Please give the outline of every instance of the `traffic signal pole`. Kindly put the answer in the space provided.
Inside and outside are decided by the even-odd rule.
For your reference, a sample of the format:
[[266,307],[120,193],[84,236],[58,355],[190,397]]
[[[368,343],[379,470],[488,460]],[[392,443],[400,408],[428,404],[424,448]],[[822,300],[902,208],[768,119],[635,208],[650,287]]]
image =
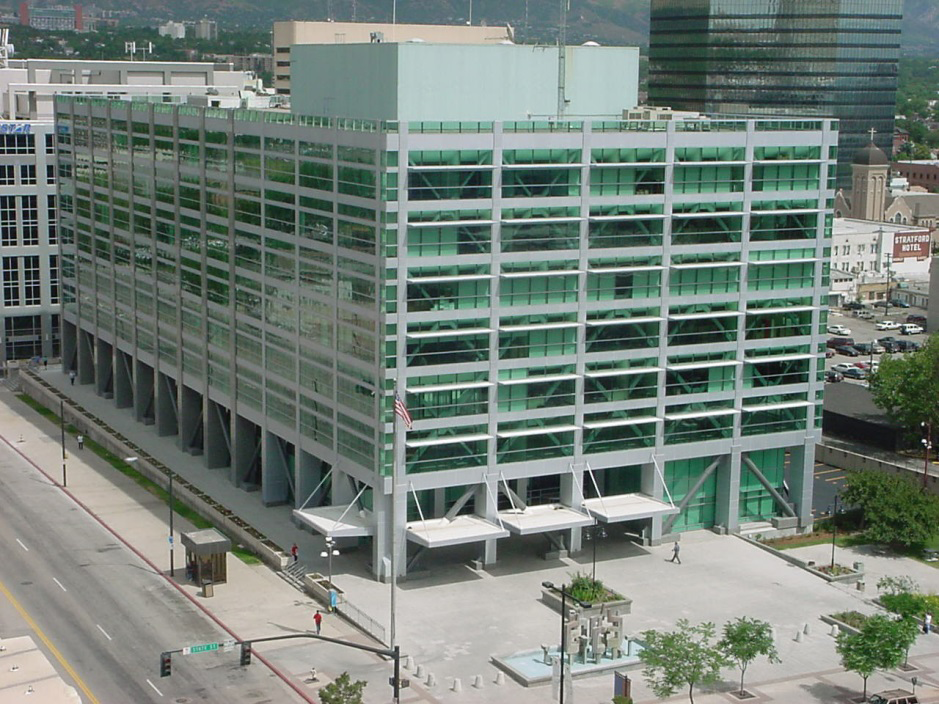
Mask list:
[[[368,652],[393,659],[394,663],[393,676],[389,682],[393,688],[393,701],[397,704],[400,700],[400,690],[409,686],[409,681],[400,679],[400,646],[396,645],[392,649],[370,646],[312,633],[302,633],[258,638],[242,641],[233,641],[241,647],[240,664],[246,667],[251,661],[251,655],[254,644],[259,643],[301,638],[319,640]],[[185,652],[183,648],[161,652],[161,677],[171,676],[172,654]],[[197,646],[204,649],[198,652],[218,652],[214,643],[212,648],[205,646]]]

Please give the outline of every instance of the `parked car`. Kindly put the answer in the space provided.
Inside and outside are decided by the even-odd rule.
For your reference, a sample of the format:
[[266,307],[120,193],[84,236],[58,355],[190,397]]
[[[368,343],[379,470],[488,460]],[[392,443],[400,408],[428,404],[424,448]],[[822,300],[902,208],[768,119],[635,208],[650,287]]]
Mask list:
[[894,307],[901,308],[909,308],[910,304],[904,301],[900,300],[890,300],[889,305]]
[[876,372],[879,367],[879,362],[875,360],[872,364],[870,361],[858,361],[853,364],[854,367],[860,369],[870,372]]
[[830,370],[825,372],[825,381],[835,383],[843,381],[843,375],[835,370]]
[[900,335],[908,335],[919,334],[923,333],[923,329],[921,326],[914,324],[907,323],[900,326]]
[[892,336],[887,336],[877,340],[878,343],[882,345],[886,352],[891,353],[896,353],[901,351],[898,339]]
[[845,326],[840,324],[830,324],[827,328],[828,334],[841,335],[851,335],[851,330]]
[[907,316],[905,322],[919,325],[925,328],[926,326],[927,320],[926,316],[918,314],[911,314]]
[[903,339],[901,340],[897,340],[895,344],[900,352],[910,352],[915,351],[921,348],[921,344],[913,340]]
[[869,356],[872,354],[883,354],[885,350],[881,344],[875,341],[871,343],[855,343],[854,347],[863,355]]
[[867,379],[869,375],[867,371],[859,368],[853,367],[842,372],[843,376],[850,379],[862,380]]
[[847,310],[862,310],[866,307],[864,304],[858,301],[850,301],[842,305],[842,307]]
[[875,316],[873,312],[868,310],[856,310],[853,312],[853,316],[860,319],[868,320],[872,320]]
[[875,328],[879,331],[894,330],[898,330],[900,327],[900,323],[893,321],[887,320],[876,323]]
[[834,350],[831,348],[826,348],[825,353],[825,359],[834,357]]
[[917,696],[909,691],[898,689],[894,689],[872,694],[868,700],[869,704],[919,704]]
[[835,348],[837,353],[843,355],[851,357],[857,357],[861,355],[856,348],[850,345],[843,345]]
[[841,363],[837,363],[832,366],[831,371],[838,373],[842,373],[848,369],[855,368],[853,364],[843,362]]
[[827,339],[826,346],[830,348],[837,348],[841,346],[853,346],[855,342],[854,337],[843,337],[839,336]]

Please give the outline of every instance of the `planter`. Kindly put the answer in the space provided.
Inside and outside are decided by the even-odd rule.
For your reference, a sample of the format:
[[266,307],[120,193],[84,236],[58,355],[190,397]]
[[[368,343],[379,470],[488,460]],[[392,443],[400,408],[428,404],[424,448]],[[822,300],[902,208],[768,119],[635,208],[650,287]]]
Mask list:
[[330,606],[330,586],[336,594],[337,604],[345,603],[345,598],[344,591],[334,585],[330,585],[329,581],[325,576],[319,573],[309,573],[303,576],[303,584],[307,592],[317,600],[327,606]]
[[[599,603],[586,609],[567,600],[568,609],[573,609],[582,617],[588,618],[592,616],[603,616],[626,615],[631,613],[632,600],[624,596],[616,600]],[[542,589],[542,602],[556,612],[561,613],[562,597],[551,590]]]
[[820,618],[824,623],[831,625],[836,625],[840,631],[856,635],[860,630],[828,615],[821,615]]
[[849,571],[844,574],[833,576],[819,570],[812,560],[807,562],[802,560],[770,546],[742,535],[738,535],[739,538],[779,558],[829,582],[844,583],[850,584],[862,581],[864,576],[864,563],[856,562],[852,568],[844,568]]

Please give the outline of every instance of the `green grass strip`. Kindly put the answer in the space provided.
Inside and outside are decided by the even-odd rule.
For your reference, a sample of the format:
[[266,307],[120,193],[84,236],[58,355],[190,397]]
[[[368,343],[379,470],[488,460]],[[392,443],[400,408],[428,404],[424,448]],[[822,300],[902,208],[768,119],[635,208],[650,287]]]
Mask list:
[[[96,442],[86,438],[84,446],[98,456],[119,472],[168,506],[169,502],[169,492],[149,479],[127,462]],[[215,527],[211,522],[189,507],[177,501],[174,505],[174,513],[189,521],[196,529],[207,529]],[[16,394],[19,399],[42,416],[57,425],[61,423],[60,417],[54,412],[28,395]],[[245,548],[233,548],[230,552],[247,565],[261,564],[261,560]],[[71,436],[77,435],[77,429],[71,424],[65,428]]]

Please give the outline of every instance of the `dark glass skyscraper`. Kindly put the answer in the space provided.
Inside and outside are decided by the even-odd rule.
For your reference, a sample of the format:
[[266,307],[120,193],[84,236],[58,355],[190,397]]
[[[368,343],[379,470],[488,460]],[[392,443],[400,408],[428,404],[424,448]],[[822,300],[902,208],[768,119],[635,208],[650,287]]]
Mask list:
[[870,142],[870,129],[875,129],[875,143],[889,155],[892,145],[903,0],[651,0],[649,99],[655,105],[704,112],[824,115],[840,119],[838,185],[850,187],[850,163],[855,152]]

